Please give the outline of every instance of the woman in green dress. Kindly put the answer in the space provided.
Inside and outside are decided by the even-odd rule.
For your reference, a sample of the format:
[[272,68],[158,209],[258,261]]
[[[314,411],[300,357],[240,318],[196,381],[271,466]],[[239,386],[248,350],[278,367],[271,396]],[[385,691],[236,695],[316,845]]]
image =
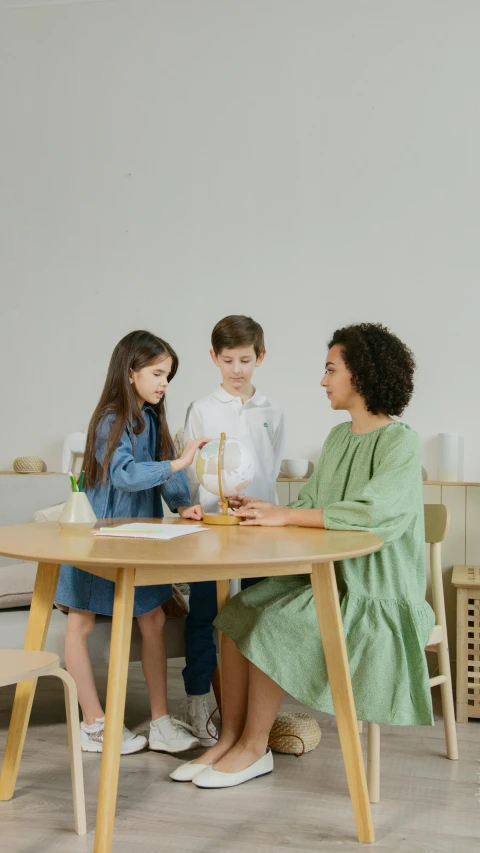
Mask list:
[[[395,725],[433,725],[433,719],[428,672],[424,650],[434,625],[434,613],[425,600],[426,587],[423,496],[419,437],[410,427],[391,418],[402,414],[412,395],[415,364],[411,351],[381,324],[359,324],[336,331],[329,344],[325,374],[321,383],[334,410],[348,410],[352,420],[335,427],[329,434],[314,473],[299,493],[299,499],[288,507],[275,506],[249,497],[238,501],[236,511],[244,518],[243,525],[315,527],[338,530],[362,530],[379,534],[385,542],[379,552],[335,563],[344,631],[357,716],[364,721]],[[223,729],[219,742],[201,758],[177,768],[170,776],[177,781],[191,780],[199,787],[230,787],[273,770],[273,759],[266,743],[285,690],[305,704],[323,712],[334,713],[310,579],[306,575],[270,578],[233,597],[214,622],[223,633],[224,689]]]

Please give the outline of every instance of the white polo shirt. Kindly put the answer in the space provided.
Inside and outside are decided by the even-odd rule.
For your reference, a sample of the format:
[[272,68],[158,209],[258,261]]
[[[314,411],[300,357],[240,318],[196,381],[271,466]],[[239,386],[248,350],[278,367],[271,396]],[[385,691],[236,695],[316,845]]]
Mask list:
[[[282,407],[256,390],[252,398],[243,403],[240,397],[233,396],[219,386],[213,393],[192,403],[187,412],[184,433],[184,441],[204,436],[219,439],[221,432],[225,432],[228,438],[239,438],[250,452],[255,465],[255,476],[245,493],[277,504],[276,482],[283,456],[285,433],[284,416]],[[205,490],[200,484],[196,475],[195,463],[186,470],[190,488],[192,504],[200,503],[208,511],[218,511],[218,498]]]

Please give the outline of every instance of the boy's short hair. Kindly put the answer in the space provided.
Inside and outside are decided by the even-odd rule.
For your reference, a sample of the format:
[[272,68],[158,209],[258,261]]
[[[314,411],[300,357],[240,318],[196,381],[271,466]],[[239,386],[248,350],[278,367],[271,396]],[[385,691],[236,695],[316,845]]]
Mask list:
[[250,317],[242,315],[229,315],[218,322],[215,326],[212,332],[211,339],[212,348],[217,356],[225,349],[233,349],[240,346],[246,346],[253,345],[257,358],[265,351],[264,334],[262,327]]

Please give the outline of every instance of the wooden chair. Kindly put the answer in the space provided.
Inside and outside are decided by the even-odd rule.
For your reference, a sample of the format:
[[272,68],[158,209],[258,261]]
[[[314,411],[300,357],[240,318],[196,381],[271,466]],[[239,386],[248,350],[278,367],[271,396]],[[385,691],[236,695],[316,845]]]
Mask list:
[[62,453],[62,472],[67,473],[73,473],[78,462],[82,463],[85,450],[86,438],[86,433],[78,432],[74,432],[67,435],[63,442]]
[[[445,539],[449,524],[449,510],[443,505],[426,504],[424,508],[425,514],[425,540],[430,546],[430,563],[433,606],[436,622],[425,651],[435,651],[438,656],[438,667],[439,675],[430,678],[430,687],[440,685],[445,733],[447,758],[454,760],[458,759],[458,751],[447,632],[445,606],[441,561],[441,542]],[[380,798],[380,726],[375,723],[368,723],[368,749],[367,780],[370,803],[378,803]]]
[[6,649],[0,651],[0,687],[34,679],[46,675],[58,676],[62,681],[64,688],[69,746],[73,796],[75,830],[80,835],[84,835],[86,831],[86,821],[83,776],[77,692],[74,680],[69,673],[59,667],[60,661],[58,655],[48,652]]

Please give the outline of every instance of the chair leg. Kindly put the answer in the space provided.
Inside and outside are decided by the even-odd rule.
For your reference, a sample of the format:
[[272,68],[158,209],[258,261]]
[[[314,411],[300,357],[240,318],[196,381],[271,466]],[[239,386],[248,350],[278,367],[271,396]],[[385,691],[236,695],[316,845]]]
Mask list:
[[[13,795],[25,741],[37,680],[37,679],[17,683],[0,777],[0,801],[10,800]],[[60,565],[55,566],[39,562],[37,570],[32,600],[24,642],[24,650],[43,650],[49,626],[60,569]]]
[[431,543],[430,555],[433,604],[437,624],[441,625],[443,637],[441,642],[437,646],[438,661],[440,675],[444,677],[445,681],[441,686],[442,706],[444,721],[447,754],[448,758],[454,760],[458,759],[458,749],[455,722],[455,717],[449,655],[448,642],[441,562],[441,547],[439,542]]
[[458,749],[453,694],[448,646],[446,642],[442,641],[437,647],[438,660],[439,664],[439,673],[445,677],[446,681],[440,685],[446,744],[447,757],[452,760],[458,760]]
[[367,772],[367,781],[369,796],[370,803],[378,803],[380,799],[380,726],[375,723],[368,723],[368,749]]
[[51,673],[63,681],[65,700],[68,736],[71,771],[75,829],[78,835],[85,835],[87,830],[86,820],[84,786],[80,732],[77,691],[75,683],[71,675],[64,670],[60,668]]

